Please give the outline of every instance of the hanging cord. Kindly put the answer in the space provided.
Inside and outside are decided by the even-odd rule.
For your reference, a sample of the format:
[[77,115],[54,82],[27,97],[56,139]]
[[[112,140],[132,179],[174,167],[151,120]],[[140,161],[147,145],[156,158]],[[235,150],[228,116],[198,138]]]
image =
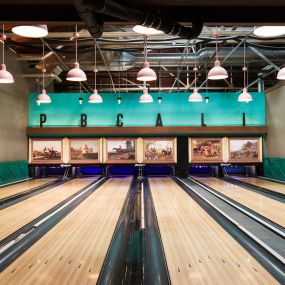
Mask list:
[[147,62],[147,40],[148,36],[146,35],[144,35],[144,61]]
[[77,24],[75,30],[76,30],[74,34],[75,42],[75,50],[76,48],[75,53],[76,59],[75,61],[77,64],[78,60],[78,40],[79,36],[78,29]]
[[42,75],[42,86],[44,90],[45,88],[45,76],[44,76],[46,71],[45,66],[45,46],[43,42],[42,45],[42,50],[43,60]]
[[[194,65],[195,65],[193,69],[195,77],[195,81],[194,84],[196,90],[197,87],[197,82],[196,84],[197,80],[197,74],[196,74],[198,70],[197,66],[196,51],[196,45],[195,47],[195,51],[194,55],[195,53]],[[194,40],[193,45],[195,42]]]
[[95,39],[94,52],[94,90],[96,90],[97,86],[97,71],[98,73],[97,64],[97,48],[96,41]]
[[246,75],[247,70],[246,63],[245,53],[246,43],[246,39],[244,42],[244,55],[243,53],[244,59],[244,65],[242,69],[244,73],[244,88],[246,88],[248,80],[248,77]]
[[4,51],[5,49],[5,44],[6,36],[4,32],[5,32],[4,29],[4,25],[3,23],[2,28],[3,32],[1,37],[3,45],[2,46],[2,64],[5,64],[4,60],[5,61]]

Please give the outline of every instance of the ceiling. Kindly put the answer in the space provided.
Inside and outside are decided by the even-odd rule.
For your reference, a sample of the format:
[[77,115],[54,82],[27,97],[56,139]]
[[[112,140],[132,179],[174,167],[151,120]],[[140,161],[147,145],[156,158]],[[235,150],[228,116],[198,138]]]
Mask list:
[[[134,1],[126,0],[114,1],[124,7],[137,9],[159,15],[174,22],[178,22],[187,27],[191,27],[193,21],[203,22],[204,26],[200,35],[194,39],[183,39],[179,37],[166,34],[148,37],[148,54],[149,62],[158,75],[158,80],[150,84],[151,91],[180,91],[192,89],[194,85],[193,67],[196,59],[199,68],[197,84],[201,89],[218,90],[240,90],[243,86],[243,48],[246,41],[246,64],[249,70],[249,81],[250,90],[255,91],[262,87],[263,81],[267,89],[277,84],[276,75],[278,68],[285,65],[285,37],[276,39],[261,39],[254,36],[252,32],[255,25],[268,24],[284,24],[284,1],[217,1],[203,0],[197,1],[175,0],[135,0],[137,7],[132,7]],[[37,79],[41,76],[40,71],[42,60],[42,42],[38,39],[28,39],[18,37],[11,33],[11,28],[17,23],[25,23],[29,22],[46,23],[49,29],[49,34],[43,41],[45,45],[45,57],[49,89],[58,92],[77,92],[81,90],[90,92],[94,87],[93,71],[94,67],[94,41],[70,0],[45,0],[35,1],[19,0],[1,1],[2,21],[6,26],[5,31],[8,36],[7,46],[17,52],[18,60],[23,64],[23,76],[29,78],[31,89],[36,90],[39,84]],[[115,17],[109,14],[104,15],[104,23],[103,34],[97,40],[98,54],[97,59],[99,72],[97,82],[101,91],[125,91],[140,90],[141,86],[136,80],[136,74],[143,65],[143,37],[132,30],[134,22],[128,21],[123,17]],[[88,79],[86,83],[82,84],[66,82],[65,77],[67,72],[73,65],[75,54],[74,42],[71,37],[76,23],[80,31],[79,48],[79,60],[82,68],[87,73]],[[212,82],[206,81],[206,74],[213,65],[215,54],[215,31],[219,32],[218,41],[221,61],[229,74],[228,80]]]

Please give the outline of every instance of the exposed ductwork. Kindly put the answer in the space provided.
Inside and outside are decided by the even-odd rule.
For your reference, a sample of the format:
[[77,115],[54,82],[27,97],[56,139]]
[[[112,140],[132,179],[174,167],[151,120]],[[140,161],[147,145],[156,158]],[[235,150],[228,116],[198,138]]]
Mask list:
[[187,39],[193,39],[199,36],[203,28],[203,24],[202,21],[193,20],[192,27],[187,27],[180,24],[165,16],[159,16],[152,13],[118,3],[111,0],[101,0],[97,1],[87,0],[72,0],[72,2],[82,20],[83,20],[93,38],[97,38],[101,36],[103,31],[103,14],[107,15],[148,27],[154,28],[162,31],[167,34]]

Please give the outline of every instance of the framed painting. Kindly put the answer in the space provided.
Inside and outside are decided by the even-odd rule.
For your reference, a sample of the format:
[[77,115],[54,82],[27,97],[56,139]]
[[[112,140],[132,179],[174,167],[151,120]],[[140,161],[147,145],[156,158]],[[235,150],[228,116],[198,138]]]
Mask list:
[[262,162],[262,139],[257,137],[254,137],[250,138],[228,138],[228,162],[235,162],[246,163],[250,162],[255,163]]
[[101,140],[98,138],[75,138],[73,139],[69,139],[69,162],[72,163],[80,163],[84,164],[91,163],[100,163],[101,161]]
[[62,139],[36,139],[36,138],[31,140],[31,163],[47,164],[54,163],[62,163],[63,153],[63,143]]
[[143,162],[146,163],[176,163],[176,138],[143,138]]
[[223,138],[189,138],[189,160],[190,162],[201,163],[216,163],[223,162]]
[[138,160],[137,156],[138,140],[135,138],[107,138],[106,140],[105,138],[104,149],[104,162],[109,163],[117,163],[121,164],[132,163],[136,163]]

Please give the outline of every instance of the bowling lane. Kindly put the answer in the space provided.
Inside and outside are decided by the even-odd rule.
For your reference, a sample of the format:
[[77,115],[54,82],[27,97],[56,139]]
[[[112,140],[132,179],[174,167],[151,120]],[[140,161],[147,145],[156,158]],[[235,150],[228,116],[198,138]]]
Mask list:
[[195,177],[195,179],[211,187],[220,193],[228,197],[261,215],[274,222],[284,227],[285,227],[285,217],[284,213],[285,209],[285,204],[281,202],[267,197],[249,190],[227,182],[216,178],[199,178]]
[[205,211],[179,186],[175,182],[169,178],[150,178],[149,181],[154,204],[167,263],[171,281],[172,284],[210,284],[217,284],[221,285],[236,284],[279,284],[276,280],[234,239]]
[[131,178],[112,178],[100,187],[60,222],[13,263],[1,273],[1,279],[7,285],[21,284],[22,285],[34,284],[49,285],[61,285],[96,284],[103,263],[109,246],[128,191],[131,183]]
[[6,237],[22,227],[36,218],[61,202],[70,196],[74,194],[89,184],[98,179],[98,177],[91,178],[85,178],[75,179],[61,185],[22,201],[0,211],[0,241]]
[[254,177],[245,177],[233,176],[234,179],[240,180],[250,184],[268,189],[285,195],[285,184],[280,184],[282,183],[275,182],[260,178]]
[[44,178],[40,179],[34,179],[19,183],[1,188],[0,189],[0,200],[8,197],[14,195],[21,193],[33,188],[38,187],[51,182],[55,181],[55,178]]

